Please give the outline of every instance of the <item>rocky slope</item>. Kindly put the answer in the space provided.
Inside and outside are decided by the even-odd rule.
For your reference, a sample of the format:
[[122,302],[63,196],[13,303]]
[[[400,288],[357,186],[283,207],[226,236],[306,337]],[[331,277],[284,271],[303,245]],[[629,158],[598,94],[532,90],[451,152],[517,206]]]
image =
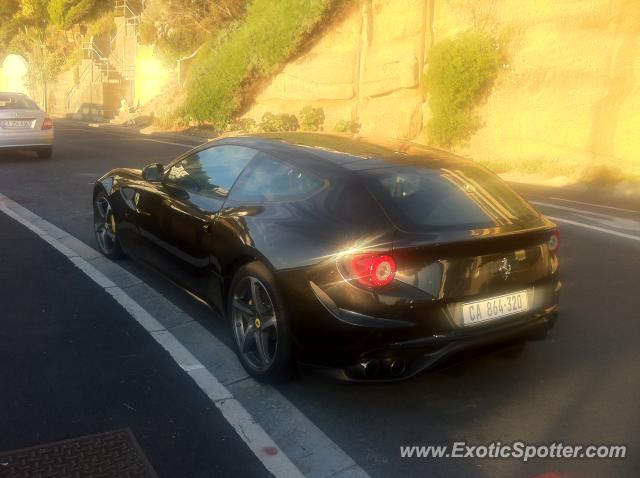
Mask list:
[[429,117],[422,77],[430,45],[471,27],[480,25],[506,34],[509,40],[510,61],[481,110],[484,126],[460,152],[484,161],[527,164],[527,168],[535,169],[535,163],[544,163],[547,169],[556,167],[559,174],[599,163],[614,164],[628,170],[640,167],[640,5],[637,0],[576,0],[523,2],[519,0],[365,0],[356,6],[309,50],[288,65],[261,91],[247,115],[259,120],[265,111],[296,113],[306,104],[324,107],[327,118],[325,130],[332,130],[338,120],[353,120],[361,123],[363,132],[424,141],[423,128]]

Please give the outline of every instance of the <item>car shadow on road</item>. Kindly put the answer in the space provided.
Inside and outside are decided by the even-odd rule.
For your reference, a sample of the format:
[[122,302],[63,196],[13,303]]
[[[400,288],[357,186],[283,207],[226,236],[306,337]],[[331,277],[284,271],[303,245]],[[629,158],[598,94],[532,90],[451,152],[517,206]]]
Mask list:
[[11,151],[0,151],[0,164],[5,163],[17,163],[34,162],[46,162],[49,160],[40,159],[35,152],[18,150],[20,151],[9,150]]

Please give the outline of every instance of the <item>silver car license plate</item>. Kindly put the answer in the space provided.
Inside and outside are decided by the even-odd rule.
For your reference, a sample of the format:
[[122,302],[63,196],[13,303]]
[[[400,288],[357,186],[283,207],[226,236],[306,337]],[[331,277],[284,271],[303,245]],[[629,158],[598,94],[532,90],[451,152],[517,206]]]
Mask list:
[[0,127],[7,129],[26,129],[32,127],[33,120],[0,120]]

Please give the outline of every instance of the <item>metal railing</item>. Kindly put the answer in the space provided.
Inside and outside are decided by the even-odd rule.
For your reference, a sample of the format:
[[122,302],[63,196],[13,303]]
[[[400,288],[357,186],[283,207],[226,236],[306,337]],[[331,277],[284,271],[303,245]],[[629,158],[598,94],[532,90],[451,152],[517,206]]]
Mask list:
[[109,57],[113,62],[115,68],[124,80],[132,82],[135,78],[135,60],[132,62],[127,61],[127,56],[126,51],[118,52],[117,43],[120,38],[124,36],[124,47],[126,47],[126,41],[131,31],[135,38],[137,35],[137,29],[141,22],[141,14],[130,7],[130,3],[126,0],[118,0],[115,7],[116,15],[124,18],[124,28],[117,28],[115,35],[111,38],[110,45],[111,51]]
[[65,111],[69,111],[71,107],[72,97],[77,94],[80,88],[88,74],[91,69],[91,64],[86,64],[84,68],[80,74],[79,73],[77,84],[74,80],[74,85],[67,91],[65,99]]
[[97,71],[101,82],[120,82],[124,81],[131,82],[135,81],[135,60],[131,62],[127,61],[126,51],[118,52],[117,43],[124,35],[124,45],[126,49],[126,40],[131,31],[137,37],[137,29],[141,22],[141,14],[132,9],[129,0],[117,0],[115,6],[115,16],[124,18],[123,27],[117,28],[115,34],[110,38],[107,46],[109,51],[104,53],[93,41],[83,42],[81,46],[82,58],[91,61],[84,66],[78,76],[78,80],[66,93],[65,103],[66,111],[70,111],[71,105],[76,96],[81,92],[90,74],[92,86],[96,79],[93,74]]
[[[115,6],[116,16],[122,16],[126,18],[129,17],[134,18],[140,18],[140,13],[135,11],[132,9],[128,0],[117,0]],[[122,15],[117,14],[122,10]]]

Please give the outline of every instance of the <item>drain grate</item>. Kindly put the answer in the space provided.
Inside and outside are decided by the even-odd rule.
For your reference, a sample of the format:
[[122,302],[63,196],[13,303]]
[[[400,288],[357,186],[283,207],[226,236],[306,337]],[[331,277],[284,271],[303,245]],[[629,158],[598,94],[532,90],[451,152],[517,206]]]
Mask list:
[[122,478],[157,478],[156,474],[146,458],[132,432],[128,428],[87,436],[6,452],[0,452],[0,477],[5,478]]

